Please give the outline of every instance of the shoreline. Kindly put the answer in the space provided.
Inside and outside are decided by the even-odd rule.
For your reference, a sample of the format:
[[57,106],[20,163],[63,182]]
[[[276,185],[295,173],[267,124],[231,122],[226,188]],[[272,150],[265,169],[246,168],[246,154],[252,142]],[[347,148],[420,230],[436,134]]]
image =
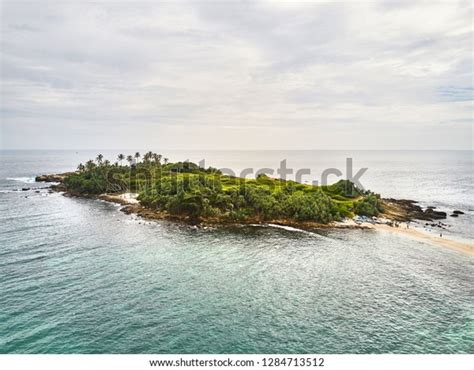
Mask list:
[[474,256],[474,243],[470,243],[463,241],[446,238],[445,236],[441,237],[424,232],[416,228],[402,228],[407,225],[400,225],[400,227],[393,227],[386,224],[367,224],[365,225],[370,229],[376,230],[402,236],[429,244],[449,248],[469,255]]
[[[244,220],[235,221],[229,220],[225,220],[218,218],[210,218],[198,220],[186,216],[172,215],[166,212],[152,209],[142,206],[136,199],[136,193],[123,193],[121,194],[103,194],[96,196],[87,196],[86,198],[101,200],[119,204],[124,206],[119,210],[126,214],[134,214],[148,220],[166,220],[185,223],[195,226],[199,225],[204,227],[211,226],[230,226],[253,225],[267,225],[271,224],[281,226],[297,228],[301,230],[322,229],[370,229],[367,225],[358,224],[354,222],[333,222],[326,224],[319,223],[312,221],[296,221],[285,219],[263,220],[256,218],[251,218]],[[73,194],[65,192],[64,195],[71,197],[83,197],[85,196]]]
[[429,244],[449,248],[470,255],[474,255],[474,243],[452,239],[428,234],[413,227],[408,229],[407,224],[411,221],[432,221],[446,218],[447,214],[443,212],[435,211],[433,206],[423,210],[414,200],[383,198],[385,211],[373,222],[367,219],[347,219],[343,221],[335,221],[325,224],[312,221],[298,221],[287,219],[263,220],[257,217],[236,221],[219,218],[194,219],[186,215],[172,215],[165,211],[154,210],[141,205],[137,198],[138,194],[125,192],[126,193],[85,194],[68,192],[62,183],[64,178],[71,173],[62,174],[44,175],[36,177],[37,182],[57,182],[49,187],[52,191],[61,192],[64,196],[103,200],[121,205],[120,211],[126,214],[134,214],[147,220],[165,220],[184,223],[189,225],[206,227],[225,226],[260,225],[264,226],[271,224],[286,227],[291,227],[306,231],[317,229],[352,229],[373,230],[381,232],[387,232],[409,238]]
[[[224,222],[221,220],[203,220],[200,224],[204,227],[210,226],[255,225],[273,225],[287,227],[291,227],[305,231],[312,229],[349,229],[372,230],[398,235],[432,245],[448,248],[469,255],[474,256],[474,243],[447,238],[429,234],[414,227],[407,229],[407,223],[402,223],[397,227],[386,224],[365,222],[357,223],[353,220],[349,220],[338,222],[334,222],[327,224],[320,224],[313,222],[296,222],[288,220],[273,220],[264,222],[257,220],[248,220],[240,222]],[[127,214],[134,214],[145,219],[154,220],[165,220],[185,222],[189,224],[190,220],[183,217],[174,216],[157,211],[141,206],[136,198],[136,194],[128,193],[120,194],[101,194],[96,198],[106,201],[119,204],[123,206],[120,210]]]

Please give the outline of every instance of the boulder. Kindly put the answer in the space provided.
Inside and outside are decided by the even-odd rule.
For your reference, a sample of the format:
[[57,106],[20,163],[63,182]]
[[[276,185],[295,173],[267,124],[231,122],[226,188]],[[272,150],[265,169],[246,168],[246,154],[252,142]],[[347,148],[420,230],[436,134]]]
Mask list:
[[447,217],[447,213],[445,212],[440,211],[436,211],[432,208],[428,208],[423,212],[425,213],[423,214],[432,219],[444,219]]

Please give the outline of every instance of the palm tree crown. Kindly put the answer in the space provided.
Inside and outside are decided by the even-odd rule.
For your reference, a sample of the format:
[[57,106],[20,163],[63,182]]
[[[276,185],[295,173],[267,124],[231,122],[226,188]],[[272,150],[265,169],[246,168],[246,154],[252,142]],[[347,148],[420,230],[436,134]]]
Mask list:
[[143,157],[144,161],[148,163],[149,162],[152,160],[154,153],[150,151],[146,153]]
[[119,160],[121,165],[122,163],[122,162],[125,158],[124,154],[119,154],[117,158],[118,160],[118,162]]
[[95,168],[96,167],[95,163],[91,160],[88,160],[85,165],[86,170],[90,171],[91,170]]

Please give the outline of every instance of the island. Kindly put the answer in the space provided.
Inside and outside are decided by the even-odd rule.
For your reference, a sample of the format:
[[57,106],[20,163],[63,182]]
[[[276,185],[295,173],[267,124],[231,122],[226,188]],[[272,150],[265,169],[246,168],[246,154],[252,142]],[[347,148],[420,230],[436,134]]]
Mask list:
[[[168,219],[198,225],[241,224],[269,224],[296,227],[304,229],[329,227],[348,228],[373,228],[378,226],[382,228],[399,229],[402,223],[407,232],[414,234],[413,230],[408,231],[410,221],[423,220],[428,225],[442,229],[448,225],[434,221],[444,219],[448,214],[431,207],[424,209],[412,200],[384,198],[369,190],[360,189],[349,180],[342,180],[330,185],[318,186],[280,179],[261,174],[254,178],[244,178],[226,175],[214,167],[203,168],[194,163],[187,161],[173,163],[158,153],[148,152],[141,158],[140,152],[127,156],[120,154],[114,164],[99,154],[96,159],[78,165],[76,171],[62,174],[40,175],[35,180],[39,182],[53,182],[52,189],[63,192],[65,196],[96,198],[122,204],[121,210],[128,214],[133,213],[148,219]],[[441,243],[451,242],[444,239]],[[419,235],[423,240],[427,236]]]

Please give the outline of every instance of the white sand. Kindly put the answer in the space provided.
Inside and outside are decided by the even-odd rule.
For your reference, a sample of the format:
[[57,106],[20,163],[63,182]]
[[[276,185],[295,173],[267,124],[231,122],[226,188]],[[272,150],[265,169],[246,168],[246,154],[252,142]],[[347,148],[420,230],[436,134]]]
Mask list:
[[470,255],[474,255],[474,242],[455,240],[447,238],[444,234],[442,238],[438,235],[433,235],[413,227],[407,228],[405,223],[401,223],[399,227],[394,227],[384,224],[377,224],[363,223],[363,225],[376,230],[382,231],[404,236],[431,244],[450,248]]
[[137,200],[138,194],[139,193],[122,193],[124,194],[120,194],[119,197],[124,200],[130,204],[137,204],[140,202]]

